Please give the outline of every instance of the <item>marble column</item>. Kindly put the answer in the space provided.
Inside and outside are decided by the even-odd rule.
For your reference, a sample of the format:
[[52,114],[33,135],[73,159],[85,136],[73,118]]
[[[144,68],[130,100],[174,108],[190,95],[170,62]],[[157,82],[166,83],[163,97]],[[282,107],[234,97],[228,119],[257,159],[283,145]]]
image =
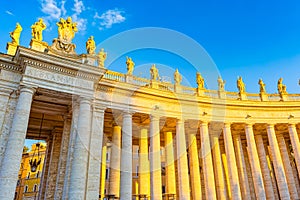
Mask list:
[[67,156],[65,174],[63,184],[63,190],[62,199],[69,199],[68,196],[69,195],[71,171],[72,165],[72,163],[74,159],[74,150],[77,134],[78,121],[79,111],[79,105],[77,101],[73,101],[72,104],[72,115],[71,128],[69,138],[68,146],[67,151]]
[[66,174],[66,170],[67,160],[68,150],[70,138],[71,125],[71,121],[70,117],[66,116],[65,115],[63,132],[60,150],[59,162],[58,167],[58,175],[56,179],[56,187],[55,192],[54,199],[62,199],[64,182],[64,178]]
[[175,165],[174,152],[173,139],[172,132],[166,132],[164,133],[165,143],[165,169],[166,173],[165,177],[166,187],[166,193],[169,194],[176,194],[176,188]]
[[132,114],[127,112],[126,111],[123,115],[122,134],[122,139],[121,160],[121,175],[120,182],[121,186],[120,191],[120,200],[127,200],[132,199],[132,185],[133,187],[132,180],[132,167],[133,169],[132,162]]
[[235,149],[235,153],[239,178],[241,193],[243,199],[251,199],[251,197],[249,185],[247,170],[245,162],[244,153],[242,146],[241,136],[238,134],[234,134],[233,137],[233,142]]
[[239,183],[239,178],[238,174],[236,161],[233,143],[232,137],[230,124],[229,123],[225,123],[223,129],[224,144],[225,148],[226,156],[227,160],[229,177],[230,183],[231,195],[232,199],[241,199],[241,193]]
[[105,143],[102,148],[102,152],[101,165],[101,175],[100,192],[101,198],[99,199],[103,200],[105,196],[106,174],[106,168],[107,152],[107,148],[106,143]]
[[20,94],[14,116],[9,138],[7,145],[0,172],[0,199],[4,200],[9,198],[9,200],[14,198],[16,184],[18,179],[18,174],[20,166],[25,139],[27,130],[33,95],[35,91],[33,88],[23,86],[20,90]]
[[186,141],[185,132],[184,121],[180,119],[177,120],[176,129],[176,140],[177,160],[178,181],[180,183],[178,184],[179,190],[179,199],[189,200],[190,198],[190,193],[189,174],[188,167],[187,154]]
[[142,128],[140,131],[139,146],[139,176],[138,178],[139,194],[150,196],[150,167],[148,149],[148,131],[146,128]]
[[150,170],[151,190],[151,199],[160,200],[162,200],[162,186],[161,169],[161,165],[160,144],[160,136],[159,121],[159,117],[155,115],[151,115],[150,118],[150,166]]
[[221,200],[225,200],[228,199],[228,195],[226,187],[225,173],[224,168],[222,161],[220,146],[219,141],[219,134],[214,133],[212,136],[212,142],[211,140],[212,146],[213,162],[215,170],[214,172],[217,195],[217,199]]
[[249,161],[251,168],[253,183],[254,183],[255,195],[257,199],[266,199],[265,189],[264,186],[261,169],[259,161],[258,153],[256,148],[256,144],[254,136],[253,127],[251,124],[246,124],[245,127],[245,131],[247,143],[248,153]]
[[109,190],[108,194],[111,195],[115,195],[116,197],[120,197],[120,166],[121,158],[121,127],[119,126],[115,126],[113,127],[112,142],[111,150],[110,163],[109,183]]
[[188,145],[189,153],[189,161],[191,185],[191,191],[192,199],[195,200],[200,200],[202,199],[201,184],[201,180],[199,168],[199,163],[198,150],[196,134],[197,134],[197,129],[193,130],[190,130],[188,134],[188,141],[189,147]]
[[264,182],[264,186],[266,193],[266,197],[268,200],[272,200],[275,199],[272,180],[271,176],[271,172],[268,166],[268,163],[264,145],[262,135],[258,134],[260,135],[255,135],[255,137],[257,149],[259,159]]
[[7,110],[8,103],[10,96],[11,92],[12,92],[11,90],[3,89],[1,87],[0,92],[0,137],[2,132],[1,132],[5,116],[5,114]]
[[88,172],[87,189],[86,199],[93,199],[98,200],[99,198],[100,190],[99,192],[100,186],[100,171],[101,165],[102,145],[103,140],[104,112],[104,108],[99,108],[94,105],[93,110],[92,124],[92,128],[90,140],[89,162],[88,168]]
[[79,100],[79,111],[77,131],[74,148],[73,158],[71,169],[70,177],[69,196],[68,194],[69,199],[85,199],[86,197],[87,170],[88,165],[89,145],[89,140],[91,132],[91,99],[81,98]]
[[53,143],[51,147],[50,159],[46,184],[45,196],[43,197],[46,199],[54,199],[55,190],[56,186],[56,180],[58,176],[58,168],[60,156],[60,150],[62,139],[62,133],[56,131],[52,133],[53,135],[52,143],[53,141]]
[[278,143],[282,159],[285,173],[289,191],[292,200],[293,199],[299,199],[297,190],[296,185],[293,174],[293,170],[290,161],[290,155],[289,155],[285,141],[285,140],[282,133],[281,133],[277,135],[277,137]]
[[287,183],[286,177],[282,160],[276,136],[274,126],[273,124],[268,124],[267,127],[267,131],[269,143],[271,151],[271,156],[273,161],[274,167],[277,183],[278,188],[280,196],[280,199],[285,200],[286,198],[286,200],[290,199],[290,196]]
[[[17,104],[18,98],[17,91],[14,91],[10,96],[6,97],[3,93],[4,97],[0,103],[3,107],[1,112],[0,115],[3,119],[2,123],[0,125],[0,168],[1,170],[2,163],[6,148],[7,142],[9,138],[9,135],[11,127],[13,120],[14,115]],[[6,98],[10,98],[8,100],[8,102],[6,102]],[[5,108],[5,112],[4,110]],[[1,118],[0,120],[1,122]]]
[[206,198],[207,199],[211,200],[215,200],[216,198],[216,191],[214,177],[214,171],[213,167],[211,149],[210,142],[210,138],[208,130],[208,123],[206,122],[201,122],[200,125],[200,130],[201,150],[201,154],[204,177],[205,192]]
[[298,134],[296,130],[296,128],[295,124],[290,124],[288,125],[290,140],[291,140],[292,148],[293,148],[294,156],[298,172],[298,176],[300,177],[300,144]]

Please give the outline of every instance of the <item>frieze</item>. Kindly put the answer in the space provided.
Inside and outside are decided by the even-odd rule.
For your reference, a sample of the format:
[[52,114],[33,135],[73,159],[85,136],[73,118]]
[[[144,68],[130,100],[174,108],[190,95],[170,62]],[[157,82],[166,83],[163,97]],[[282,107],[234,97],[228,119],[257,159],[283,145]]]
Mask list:
[[93,89],[94,85],[94,82],[88,81],[83,80],[77,77],[66,76],[61,74],[53,73],[49,72],[44,70],[27,67],[24,74],[32,77],[41,79],[55,82],[61,84],[66,84],[73,87],[78,86],[88,89]]
[[78,78],[90,80],[94,81],[98,79],[100,77],[97,75],[95,75],[84,72],[79,70],[75,70],[69,69],[59,66],[51,65],[33,60],[28,59],[24,59],[23,63],[28,66],[39,68],[41,68],[44,70],[61,74],[64,74],[68,76],[78,77]]

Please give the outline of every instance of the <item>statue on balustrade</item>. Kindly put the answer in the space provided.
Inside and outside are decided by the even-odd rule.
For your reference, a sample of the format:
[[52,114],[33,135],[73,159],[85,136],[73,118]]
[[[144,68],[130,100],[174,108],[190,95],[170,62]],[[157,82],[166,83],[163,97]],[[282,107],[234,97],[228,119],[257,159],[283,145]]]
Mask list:
[[78,30],[77,27],[77,23],[73,22],[71,17],[68,17],[66,20],[62,18],[60,18],[60,21],[56,23],[58,27],[58,38],[54,39],[51,48],[58,51],[63,52],[61,53],[75,54],[75,50],[76,46],[75,44],[72,44],[72,39],[74,38],[75,34]]
[[242,79],[242,77],[239,77],[237,81],[237,87],[239,91],[239,93],[244,93],[245,91],[245,85]]
[[277,87],[278,89],[278,93],[281,95],[287,94],[286,87],[287,86],[282,83],[283,79],[284,78],[280,78],[278,81]]
[[100,52],[98,54],[98,65],[103,68],[104,68],[105,64],[104,66],[104,63],[107,57],[107,53],[103,51],[105,50],[102,48],[101,48]]
[[71,43],[73,38],[74,38],[75,34],[78,30],[77,27],[77,23],[73,22],[71,17],[68,17],[66,20],[62,18],[59,19],[61,20],[57,23],[58,29],[58,39],[59,39],[67,43]]
[[259,83],[260,87],[260,93],[266,93],[264,81],[263,83],[262,79],[259,79],[258,85]]
[[182,77],[179,72],[177,68],[174,74],[174,80],[176,85],[180,85],[181,81],[182,81]]
[[22,28],[20,24],[18,23],[16,23],[16,27],[14,31],[10,32],[10,37],[12,38],[12,42],[11,43],[15,45],[19,45],[19,41],[22,30]]
[[31,26],[32,32],[31,31],[32,37],[32,38],[36,40],[41,41],[43,40],[42,33],[42,31],[46,29],[46,24],[44,23],[42,18],[39,18],[37,22],[36,22]]
[[159,79],[158,69],[157,69],[155,64],[154,63],[151,67],[150,72],[151,76],[151,80],[156,81],[160,80]]
[[201,75],[200,72],[197,72],[196,75],[196,79],[198,87],[198,89],[204,89],[204,79]]
[[225,87],[225,85],[226,81],[224,80],[219,76],[217,82],[218,80],[218,90],[220,91],[224,91]]
[[125,58],[127,58],[126,62],[127,68],[127,75],[132,75],[133,73],[134,68],[135,64],[132,59],[133,58],[127,57]]
[[90,36],[87,41],[86,44],[86,49],[88,54],[93,55],[95,54],[96,46],[94,39],[94,37],[92,36]]

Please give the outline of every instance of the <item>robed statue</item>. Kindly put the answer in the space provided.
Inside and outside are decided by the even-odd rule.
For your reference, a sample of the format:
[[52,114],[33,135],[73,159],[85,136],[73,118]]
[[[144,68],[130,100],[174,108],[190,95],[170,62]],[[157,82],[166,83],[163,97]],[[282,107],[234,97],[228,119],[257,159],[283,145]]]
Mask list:
[[242,79],[242,77],[239,77],[237,81],[237,87],[239,91],[239,93],[244,93],[245,91],[245,85]]
[[265,84],[262,79],[259,79],[258,85],[259,83],[260,87],[260,93],[266,93],[265,86]]
[[155,64],[153,64],[150,69],[151,80],[156,81],[160,80],[159,79],[158,69],[157,69]]
[[179,85],[181,83],[182,79],[182,77],[179,72],[177,68],[174,74],[174,78],[175,84]]
[[14,31],[10,32],[10,37],[12,38],[12,42],[10,43],[17,45],[19,45],[19,41],[22,30],[22,28],[20,24],[18,23],[16,23],[16,27]]
[[218,84],[218,90],[220,91],[224,91],[225,89],[225,85],[226,81],[224,80],[219,76],[217,80]]
[[90,36],[87,41],[86,44],[86,49],[88,54],[93,55],[95,54],[96,46],[94,39],[94,37],[92,36]]
[[198,87],[198,89],[204,89],[204,79],[201,75],[200,72],[197,72],[196,75],[196,80]]
[[32,38],[36,40],[41,41],[43,40],[42,33],[42,31],[46,29],[46,24],[44,23],[42,18],[39,18],[37,22],[36,22],[31,26],[32,32],[31,30]]
[[278,89],[278,93],[281,95],[287,94],[286,87],[287,86],[282,83],[283,82],[283,78],[280,78],[278,81],[277,87]]
[[132,75],[133,73],[134,68],[135,64],[132,59],[133,58],[127,57],[126,58],[127,71],[127,75]]
[[98,54],[98,63],[100,67],[104,68],[104,63],[107,57],[107,53],[103,51],[105,50],[102,48],[101,48],[100,52]]

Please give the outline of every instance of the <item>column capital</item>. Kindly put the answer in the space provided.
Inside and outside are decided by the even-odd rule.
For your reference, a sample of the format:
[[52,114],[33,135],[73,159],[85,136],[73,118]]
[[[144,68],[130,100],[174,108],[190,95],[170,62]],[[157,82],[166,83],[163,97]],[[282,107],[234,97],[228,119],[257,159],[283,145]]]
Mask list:
[[200,121],[199,124],[201,126],[208,126],[208,121]]
[[268,127],[266,128],[273,128],[274,130],[275,126],[275,123],[269,123],[265,125]]
[[123,118],[126,117],[132,117],[132,116],[134,112],[130,110],[124,110],[126,111],[122,111],[122,114]]
[[229,122],[224,122],[224,128],[231,128],[231,124],[233,123]]
[[250,128],[250,126],[253,130],[253,123],[245,123],[245,128]]
[[160,115],[156,115],[150,114],[150,120],[153,121],[159,121],[160,117]]
[[36,90],[34,87],[25,85],[21,85],[20,88],[20,93],[25,92],[32,94],[33,94],[37,91]]
[[84,97],[85,96],[80,96],[78,100],[80,104],[91,104],[92,100],[92,98]]
[[296,128],[296,123],[289,123],[288,126],[290,128]]

